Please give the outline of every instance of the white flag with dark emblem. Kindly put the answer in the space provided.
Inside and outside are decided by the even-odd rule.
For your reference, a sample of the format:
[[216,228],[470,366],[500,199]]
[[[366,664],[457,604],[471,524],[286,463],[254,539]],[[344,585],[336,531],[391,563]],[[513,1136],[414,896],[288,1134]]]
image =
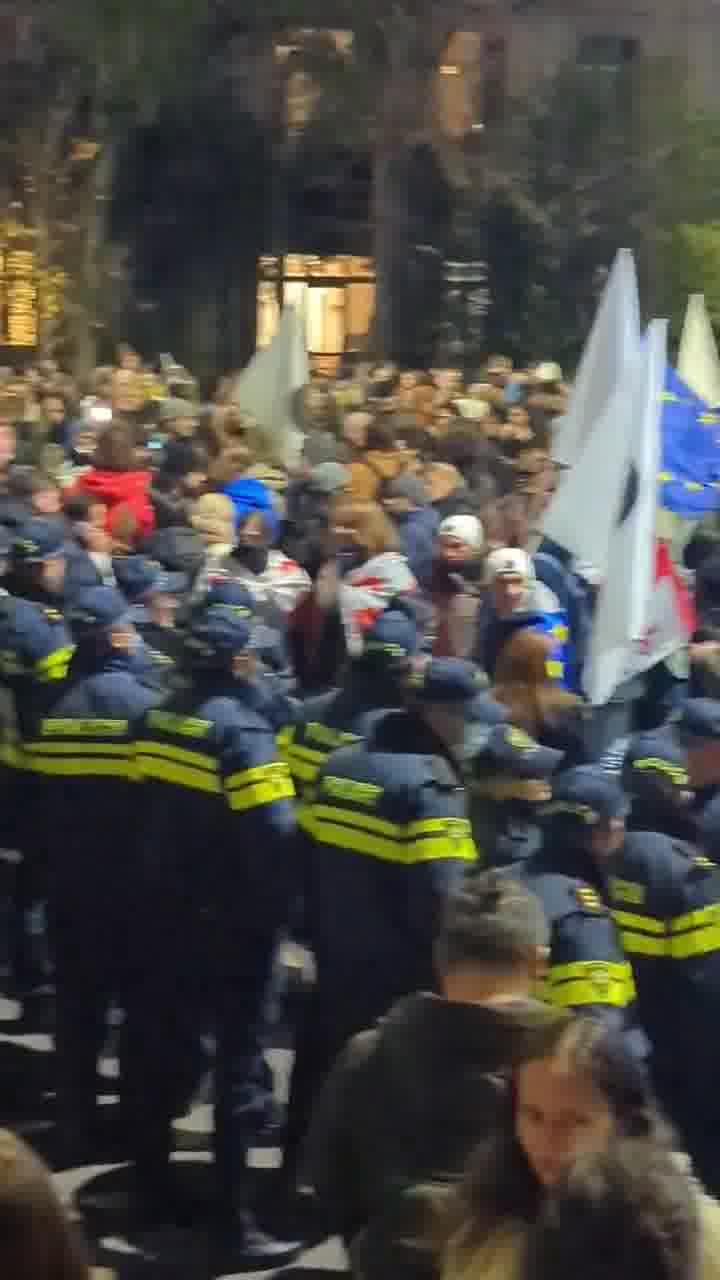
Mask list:
[[[588,658],[583,675],[584,691],[594,706],[604,705],[630,672],[633,658],[647,636],[656,576],[656,552],[655,533],[661,449],[660,428],[665,371],[667,360],[667,321],[654,321],[649,327],[639,354],[626,374],[629,390],[627,428],[629,436],[621,498],[610,540],[606,570],[597,603]],[[595,501],[603,501],[599,490]]]
[[572,466],[577,462],[590,435],[606,409],[628,363],[636,354],[641,338],[640,310],[636,270],[632,251],[621,248],[616,257],[599,304],[595,319],[580,360],[567,411],[557,426],[552,447],[554,460],[566,466]]

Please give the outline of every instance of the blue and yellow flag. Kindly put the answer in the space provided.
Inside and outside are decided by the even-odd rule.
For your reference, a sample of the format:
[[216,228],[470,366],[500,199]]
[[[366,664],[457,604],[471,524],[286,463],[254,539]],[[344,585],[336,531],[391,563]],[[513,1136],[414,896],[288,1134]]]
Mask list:
[[669,365],[666,372],[661,423],[663,459],[661,477],[661,502],[666,509],[684,518],[699,519],[709,511],[720,509],[720,411],[715,411],[686,385]]

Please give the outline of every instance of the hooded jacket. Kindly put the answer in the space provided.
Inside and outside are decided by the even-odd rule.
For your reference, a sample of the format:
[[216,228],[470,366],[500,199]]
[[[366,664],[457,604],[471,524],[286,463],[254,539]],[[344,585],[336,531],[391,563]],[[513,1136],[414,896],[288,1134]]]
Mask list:
[[309,1172],[331,1229],[339,1232],[350,1250],[354,1272],[365,1280],[394,1279],[402,1269],[427,1270],[430,1260],[407,1243],[422,1236],[422,1211],[417,1189],[427,1184],[458,1178],[472,1149],[504,1119],[508,1088],[506,1075],[521,1062],[540,1052],[549,1028],[562,1015],[528,999],[493,1005],[463,1005],[422,993],[402,998],[376,1028],[353,1038],[331,1073],[317,1108],[308,1146]]
[[150,473],[146,471],[111,471],[92,469],[82,476],[75,487],[76,492],[88,494],[107,508],[106,528],[111,531],[114,517],[118,508],[123,507],[132,512],[138,522],[138,537],[144,537],[152,533],[155,527],[155,515],[150,499]]

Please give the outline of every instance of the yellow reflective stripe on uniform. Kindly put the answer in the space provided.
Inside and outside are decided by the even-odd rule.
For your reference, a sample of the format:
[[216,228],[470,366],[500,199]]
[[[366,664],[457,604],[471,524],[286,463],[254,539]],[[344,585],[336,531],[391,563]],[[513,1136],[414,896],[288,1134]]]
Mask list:
[[279,731],[276,737],[276,742],[279,750],[285,750],[293,741],[295,730],[294,726],[288,726]]
[[87,742],[48,742],[24,742],[23,751],[31,755],[94,755],[117,756],[130,758],[132,753],[130,744]]
[[143,740],[135,742],[135,750],[138,755],[151,755],[166,759],[176,763],[188,765],[195,768],[205,769],[217,773],[219,769],[218,761],[215,756],[170,744],[153,740]]
[[319,842],[350,851],[362,853],[386,861],[409,865],[438,860],[456,859],[466,861],[477,861],[477,852],[465,820],[451,819],[431,819],[404,825],[395,824],[363,814],[330,806],[312,805],[303,807],[299,817],[301,827]]
[[623,910],[611,910],[611,916],[618,929],[621,944],[624,952],[629,955],[639,955],[661,957],[669,955],[668,941],[665,922],[657,918]]
[[226,778],[225,783],[229,807],[235,812],[240,812],[272,803],[280,800],[294,798],[295,792],[288,765],[280,760],[231,774]]
[[134,762],[128,758],[122,759],[96,757],[75,757],[44,758],[36,756],[26,762],[26,767],[34,773],[52,776],[79,777],[117,777],[135,781],[137,775]]
[[570,964],[551,966],[543,986],[543,997],[549,1003],[562,1007],[579,1007],[585,1005],[608,1005],[613,1007],[624,1008],[634,1000],[636,994],[632,971],[629,964],[621,962],[579,961]]
[[37,679],[44,682],[65,678],[69,664],[74,652],[74,646],[67,646],[57,650],[36,662],[34,668],[34,673]]
[[720,906],[712,904],[671,920],[669,925],[670,933],[669,950],[672,959],[685,959],[707,954],[720,950]]
[[25,763],[21,745],[10,742],[0,743],[0,762],[13,769],[21,769],[25,767]]
[[138,753],[136,757],[137,767],[142,778],[164,782],[186,789],[191,789],[213,794],[222,794],[222,786],[218,775],[200,767],[179,764],[155,755]]

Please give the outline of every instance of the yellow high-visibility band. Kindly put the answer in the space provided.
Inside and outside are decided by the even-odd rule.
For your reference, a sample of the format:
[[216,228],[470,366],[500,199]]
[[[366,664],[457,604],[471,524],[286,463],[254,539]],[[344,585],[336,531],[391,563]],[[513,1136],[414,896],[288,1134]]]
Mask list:
[[200,767],[193,768],[153,755],[138,753],[136,759],[139,771],[142,778],[169,783],[181,788],[201,791],[212,794],[222,794],[222,787],[219,777],[208,770]]
[[135,750],[138,755],[149,756],[156,756],[180,764],[184,764],[194,768],[206,770],[217,773],[219,769],[217,758],[208,754],[153,740],[136,741]]
[[623,1008],[632,1002],[636,994],[631,968],[628,963],[618,962],[584,961],[560,966],[552,966],[544,984],[544,997],[549,1003],[567,1008],[588,1005],[601,1005]]

